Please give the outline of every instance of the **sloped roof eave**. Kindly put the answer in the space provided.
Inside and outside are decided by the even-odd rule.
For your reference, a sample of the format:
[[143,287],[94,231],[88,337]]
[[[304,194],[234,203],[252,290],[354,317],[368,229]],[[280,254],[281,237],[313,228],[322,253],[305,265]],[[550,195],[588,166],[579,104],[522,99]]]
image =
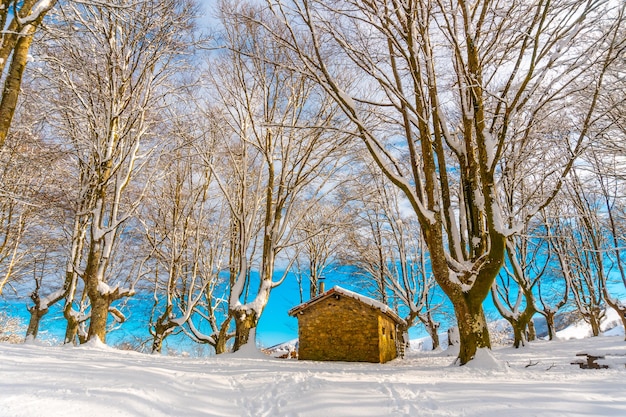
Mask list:
[[288,314],[295,317],[300,312],[335,294],[346,296],[359,301],[381,312],[399,324],[406,325],[406,321],[398,316],[390,307],[371,298],[342,288],[337,285],[329,290],[289,310]]

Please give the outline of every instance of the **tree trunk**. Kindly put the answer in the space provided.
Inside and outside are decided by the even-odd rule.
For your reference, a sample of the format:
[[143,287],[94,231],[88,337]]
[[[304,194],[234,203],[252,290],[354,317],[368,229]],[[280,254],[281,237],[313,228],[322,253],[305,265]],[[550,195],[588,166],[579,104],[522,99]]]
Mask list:
[[551,311],[547,312],[544,311],[543,314],[546,319],[546,323],[548,332],[548,337],[551,341],[556,339],[555,317],[556,313]]
[[63,291],[52,293],[42,301],[39,293],[40,289],[40,281],[36,280],[36,288],[30,296],[34,304],[32,307],[28,308],[30,315],[29,325],[26,334],[26,339],[35,339],[37,336],[41,319],[48,313],[50,306],[55,304],[66,296],[69,286],[67,279],[64,284]]
[[221,354],[227,352],[227,343],[231,336],[228,331],[230,326],[231,316],[228,316],[224,321],[221,326],[220,330],[218,334],[214,348],[215,348],[216,354]]
[[227,339],[220,336],[219,335],[217,339],[214,348],[217,355],[224,353],[225,353],[227,349],[226,346]]
[[156,331],[154,336],[151,351],[153,353],[160,353],[162,352],[162,348],[163,342],[166,336],[161,332]]
[[526,328],[527,326],[525,322],[521,320],[509,320],[509,322],[513,328],[514,340],[513,344],[514,348],[518,348],[521,346],[525,346],[527,341],[526,332]]
[[39,325],[42,318],[44,316],[48,313],[48,308],[44,309],[40,309],[36,304],[35,306],[28,308],[30,314],[30,318],[29,323],[26,334],[26,340],[32,339],[36,339],[37,335],[38,335]]
[[174,327],[178,326],[178,324],[171,322],[169,318],[172,314],[172,307],[169,303],[164,312],[158,318],[154,326],[154,330],[152,347],[151,352],[154,353],[161,353],[164,340],[170,335]]
[[255,340],[249,341],[250,334],[251,330],[257,326],[258,320],[256,313],[252,311],[234,311],[233,316],[235,321],[236,331],[233,351],[238,351],[241,347],[250,342],[255,343]]
[[[76,290],[76,283],[77,282],[73,281],[66,297],[66,302],[63,311],[64,318],[65,318],[67,323],[64,341],[64,344],[68,344],[71,343],[75,345],[77,344],[77,338],[79,338],[79,327],[81,323],[79,319],[78,315],[73,309],[72,305]],[[80,343],[84,343],[81,339]],[[80,305],[82,306],[82,301]]]
[[6,77],[0,105],[0,148],[4,145],[11,125],[21,89],[22,78],[29,56],[28,52],[32,42],[35,30],[40,20],[31,24],[24,30],[26,33],[19,37],[15,46],[11,63]]
[[318,278],[316,272],[311,268],[310,276],[309,279],[310,283],[309,292],[310,292],[309,297],[311,299],[315,298],[320,292],[318,290]]
[[[528,304],[525,310],[521,313],[517,319],[507,319],[512,326],[514,331],[514,347],[518,348],[521,346],[526,346],[528,340],[533,340],[535,339],[534,325],[532,322],[532,317],[537,311],[532,305]],[[529,334],[532,333],[532,339]]]
[[[151,351],[151,353],[161,353],[163,344],[164,341],[171,332],[170,329],[176,326],[176,325],[164,319],[165,315],[159,317],[155,326]],[[170,311],[172,309],[166,309]]]
[[599,336],[600,332],[600,330],[601,312],[596,308],[592,308],[590,313],[587,318],[588,321],[591,326],[592,331],[592,335],[595,337]]
[[64,316],[67,322],[66,331],[64,340],[64,344],[68,344],[71,343],[75,345],[77,344],[77,338],[79,327],[79,322],[72,312],[71,304],[68,304],[64,310]]
[[435,350],[439,348],[440,346],[440,342],[438,334],[438,327],[434,329],[428,329],[432,340],[432,349]]
[[90,322],[87,340],[91,340],[97,336],[102,343],[106,343],[106,334],[107,332],[106,327],[110,304],[109,297],[98,293],[97,296],[90,296],[91,305]]
[[533,319],[531,318],[528,322],[528,326],[527,324],[528,330],[528,341],[535,341],[537,337]]
[[475,296],[470,293],[462,293],[452,298],[459,331],[460,343],[459,355],[457,360],[460,365],[464,365],[474,358],[478,349],[483,348],[491,349],[491,346],[487,324],[482,305],[483,298]]
[[434,321],[432,315],[429,310],[426,314],[418,316],[423,323],[432,341],[432,349],[435,350],[439,348],[440,344],[438,333],[439,326],[438,322]]
[[102,257],[101,242],[91,241],[90,248],[87,260],[87,265],[83,277],[85,283],[85,287],[90,303],[89,329],[88,330],[87,341],[97,336],[102,343],[106,343],[106,327],[110,305],[112,300],[109,294],[102,294],[100,288],[101,276],[99,272],[99,267]]

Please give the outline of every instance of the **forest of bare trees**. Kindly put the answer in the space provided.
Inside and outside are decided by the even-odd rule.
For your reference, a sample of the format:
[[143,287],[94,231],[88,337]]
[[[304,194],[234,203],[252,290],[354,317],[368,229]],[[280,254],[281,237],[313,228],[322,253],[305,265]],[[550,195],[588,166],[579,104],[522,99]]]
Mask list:
[[537,337],[533,319],[544,317],[549,338],[555,338],[555,317],[567,311],[590,323],[595,336],[608,307],[616,310],[626,326],[626,3],[611,0],[559,1],[501,0],[268,0],[264,1],[136,0],[89,1],[3,0],[0,5],[3,32],[0,47],[1,98],[0,114],[0,297],[21,300],[31,313],[26,338],[37,338],[42,319],[54,304],[63,311],[66,344],[105,340],[111,325],[124,326],[130,298],[143,296],[149,303],[144,350],[160,353],[169,335],[180,334],[221,354],[255,342],[256,329],[274,289],[290,279],[298,283],[293,305],[318,295],[319,283],[341,268],[351,271],[345,284],[394,308],[408,325],[424,328],[438,348],[443,316],[449,326],[458,326],[460,342],[458,364],[467,364],[480,348],[492,347],[483,302],[490,301],[512,328],[516,348]]

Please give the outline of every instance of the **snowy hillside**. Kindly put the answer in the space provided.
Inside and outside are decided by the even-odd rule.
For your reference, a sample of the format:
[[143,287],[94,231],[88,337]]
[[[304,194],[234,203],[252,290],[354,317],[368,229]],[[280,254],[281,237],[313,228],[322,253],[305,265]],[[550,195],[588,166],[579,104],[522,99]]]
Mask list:
[[[258,416],[478,416],[486,417],[547,416],[626,416],[626,345],[622,336],[615,336],[550,342],[537,342],[524,349],[502,348],[479,355],[480,359],[465,367],[450,366],[454,357],[445,353],[412,353],[406,358],[383,365],[358,363],[321,363],[269,358],[256,351],[205,359],[168,357],[115,350],[103,345],[92,345],[77,348],[0,344],[0,417],[75,417]],[[571,364],[580,352],[603,353],[613,368],[599,370],[585,370]]]

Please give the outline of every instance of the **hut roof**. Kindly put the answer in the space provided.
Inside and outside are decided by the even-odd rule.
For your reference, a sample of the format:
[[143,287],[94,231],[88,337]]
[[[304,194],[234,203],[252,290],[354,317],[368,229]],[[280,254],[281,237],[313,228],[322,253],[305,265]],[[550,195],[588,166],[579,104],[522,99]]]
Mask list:
[[383,313],[399,324],[406,324],[406,322],[395,313],[390,307],[385,304],[371,298],[343,288],[335,285],[333,288],[311,299],[310,300],[295,307],[287,312],[291,316],[295,316],[301,311],[305,310],[323,300],[333,296],[343,296],[352,298],[381,311]]

